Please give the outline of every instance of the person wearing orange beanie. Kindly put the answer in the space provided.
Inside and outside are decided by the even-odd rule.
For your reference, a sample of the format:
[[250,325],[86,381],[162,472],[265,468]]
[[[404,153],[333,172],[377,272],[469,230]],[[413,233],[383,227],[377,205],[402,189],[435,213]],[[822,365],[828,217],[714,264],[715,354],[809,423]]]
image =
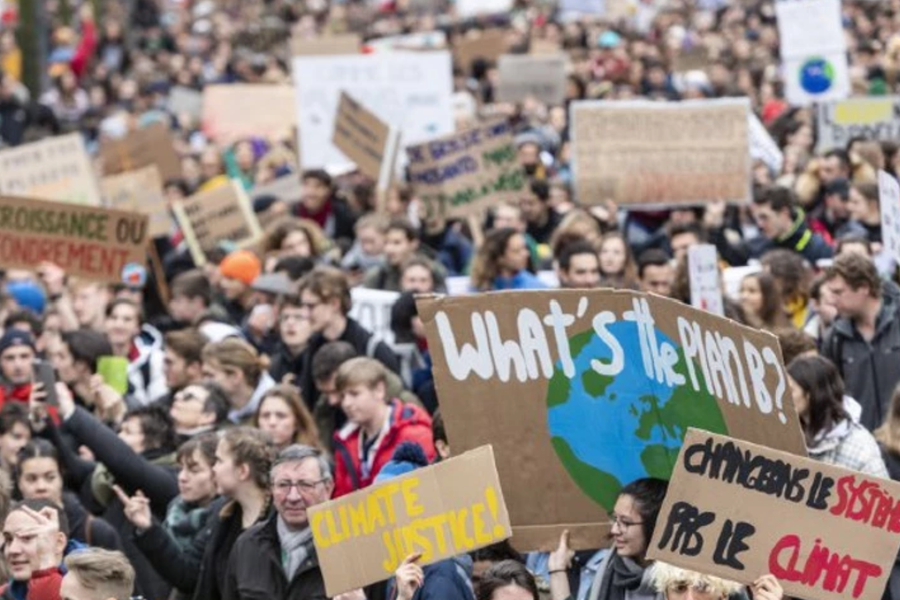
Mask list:
[[261,261],[253,252],[246,250],[236,250],[227,255],[220,263],[219,270],[221,276],[219,285],[226,301],[226,309],[233,322],[239,325],[242,323],[252,306],[253,292],[250,286],[262,271]]

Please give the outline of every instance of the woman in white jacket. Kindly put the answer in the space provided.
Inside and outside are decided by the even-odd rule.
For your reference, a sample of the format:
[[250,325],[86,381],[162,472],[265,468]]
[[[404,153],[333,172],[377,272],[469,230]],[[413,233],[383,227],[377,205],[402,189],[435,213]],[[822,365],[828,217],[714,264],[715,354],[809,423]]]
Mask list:
[[147,326],[141,327],[141,308],[130,299],[119,298],[110,303],[107,309],[104,328],[113,350],[113,355],[128,359],[128,390],[124,395],[127,404],[131,407],[147,405],[168,393],[164,370],[164,354],[161,334],[154,328]]

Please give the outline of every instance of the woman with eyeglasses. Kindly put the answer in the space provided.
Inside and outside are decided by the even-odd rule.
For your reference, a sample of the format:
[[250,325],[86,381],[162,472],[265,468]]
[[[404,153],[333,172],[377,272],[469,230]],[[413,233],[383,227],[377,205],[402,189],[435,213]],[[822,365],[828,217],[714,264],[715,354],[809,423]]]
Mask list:
[[[611,517],[613,546],[608,555],[601,564],[586,596],[588,600],[657,600],[657,594],[650,579],[650,562],[646,558],[646,553],[667,489],[667,482],[659,479],[645,478],[632,482],[620,491]],[[559,547],[550,555],[549,566],[551,595],[553,600],[567,600],[572,598],[567,571],[574,554],[568,547],[568,531],[561,535]]]
[[200,433],[182,444],[178,449],[177,460],[180,467],[178,478],[179,495],[170,503],[164,520],[160,521],[153,517],[147,498],[139,491],[134,497],[128,497],[118,485],[115,490],[125,509],[125,516],[133,526],[132,538],[135,544],[162,577],[177,590],[176,599],[190,598],[197,584],[203,553],[211,535],[210,518],[215,512],[215,507],[221,508],[224,502],[215,502],[217,491],[213,469],[219,436],[214,432]]

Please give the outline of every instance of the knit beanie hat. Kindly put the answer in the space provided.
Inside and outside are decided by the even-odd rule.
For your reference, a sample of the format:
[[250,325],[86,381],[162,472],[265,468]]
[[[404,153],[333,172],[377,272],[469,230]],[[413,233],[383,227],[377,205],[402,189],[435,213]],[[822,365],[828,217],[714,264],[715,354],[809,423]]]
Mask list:
[[7,284],[6,290],[21,308],[29,309],[39,316],[43,313],[46,303],[46,296],[41,286],[31,281],[15,281]]
[[380,483],[396,477],[404,475],[421,467],[428,466],[428,459],[422,447],[417,442],[405,441],[400,444],[395,450],[390,461],[385,464],[379,472],[375,479],[374,483]]
[[247,250],[237,250],[227,255],[219,265],[219,269],[222,276],[240,281],[249,286],[260,275],[262,268],[260,259],[253,253]]
[[0,339],[0,355],[2,355],[7,349],[18,346],[28,346],[34,351],[36,350],[34,340],[31,334],[22,330],[13,328],[7,330]]

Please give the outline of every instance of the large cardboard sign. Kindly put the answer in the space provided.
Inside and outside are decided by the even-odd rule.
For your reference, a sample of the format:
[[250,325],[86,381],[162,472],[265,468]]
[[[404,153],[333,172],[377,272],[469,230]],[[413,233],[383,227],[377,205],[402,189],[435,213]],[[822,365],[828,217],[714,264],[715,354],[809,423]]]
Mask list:
[[160,123],[155,123],[149,126],[129,132],[121,139],[101,138],[100,153],[104,175],[112,175],[137,169],[151,165],[157,165],[164,182],[182,177],[181,161],[174,148],[172,137],[166,126]]
[[744,202],[750,199],[750,167],[748,122],[749,100],[742,98],[664,103],[645,101],[577,102],[573,104],[571,118],[574,143],[573,154],[578,200],[586,205],[612,200],[621,205],[699,204],[717,200]]
[[497,293],[458,297],[422,298],[417,305],[426,328],[437,390],[448,436],[455,453],[492,443],[511,518],[517,550],[555,549],[561,530],[569,528],[575,547],[596,549],[608,531],[607,516],[621,487],[643,476],[669,478],[687,427],[696,426],[803,455],[806,451],[776,337],[665,298],[626,291],[600,290],[568,290]]
[[122,269],[129,264],[145,264],[148,237],[147,216],[138,213],[26,198],[2,196],[0,200],[0,264],[7,268],[35,269],[45,260],[57,264],[70,275],[108,283],[122,283]]
[[267,84],[225,84],[205,86],[203,93],[203,130],[208,137],[222,144],[228,145],[242,139],[253,137],[268,139],[291,136],[295,125],[295,101],[294,90],[291,85]]
[[238,248],[250,246],[258,242],[262,235],[262,232],[247,195],[240,183],[233,179],[230,182],[196,194],[185,200],[174,204],[173,208],[184,235],[194,261],[198,267],[207,264],[206,252],[214,248],[222,241],[234,242]]
[[815,600],[879,600],[882,596],[900,545],[900,484],[720,435],[692,429],[685,438],[648,553],[648,559],[657,559],[692,570],[748,584],[764,573],[772,573],[785,589],[785,596]]
[[900,96],[850,98],[835,102],[818,104],[817,111],[818,151],[825,151],[836,148],[845,149],[851,139],[860,137],[870,140],[886,141],[900,139]]
[[878,176],[880,214],[882,229],[882,235],[885,249],[896,262],[900,265],[900,183],[891,175],[884,171],[879,171]]
[[309,39],[297,37],[292,37],[290,43],[292,56],[325,56],[358,54],[362,43],[360,36],[356,34],[351,33],[337,35],[323,36]]
[[101,196],[81,134],[73,133],[65,136],[55,137],[13,148],[0,151],[0,195],[40,198],[85,205],[100,206]]
[[454,41],[453,56],[457,65],[464,73],[469,74],[472,62],[476,59],[483,59],[490,62],[496,61],[500,56],[506,52],[509,46],[508,33],[502,29],[489,29]]
[[405,143],[419,143],[436,136],[451,133],[454,127],[451,103],[452,85],[450,54],[445,51],[431,52],[395,52],[373,55],[315,56],[294,57],[293,70],[296,93],[300,155],[303,168],[348,167],[347,157],[331,142],[341,93],[345,91],[385,122],[393,124],[400,129]]
[[408,554],[421,553],[420,565],[426,565],[460,554],[469,552],[509,538],[511,529],[491,447],[485,446],[332,501],[309,509],[310,524],[328,596],[332,597],[344,592],[390,578]]
[[556,54],[552,55],[502,55],[499,60],[498,102],[520,102],[530,97],[549,105],[561,104],[565,100],[566,90],[566,72],[567,58],[565,54]]
[[491,204],[514,198],[527,186],[527,179],[517,161],[512,129],[507,120],[498,120],[419,145],[407,147],[409,180],[430,215],[439,214],[454,218],[476,214]]
[[390,177],[399,141],[399,133],[382,121],[373,113],[367,110],[347,93],[341,93],[332,142],[345,156],[356,164],[360,171],[375,181],[381,181],[386,177]]
[[154,165],[133,171],[107,177],[100,180],[106,207],[146,214],[149,219],[149,236],[154,237],[165,236],[171,233],[172,221],[163,189],[163,184],[158,168]]
[[805,106],[813,103],[846,98],[851,90],[840,0],[780,0],[775,2],[786,97],[791,104]]

